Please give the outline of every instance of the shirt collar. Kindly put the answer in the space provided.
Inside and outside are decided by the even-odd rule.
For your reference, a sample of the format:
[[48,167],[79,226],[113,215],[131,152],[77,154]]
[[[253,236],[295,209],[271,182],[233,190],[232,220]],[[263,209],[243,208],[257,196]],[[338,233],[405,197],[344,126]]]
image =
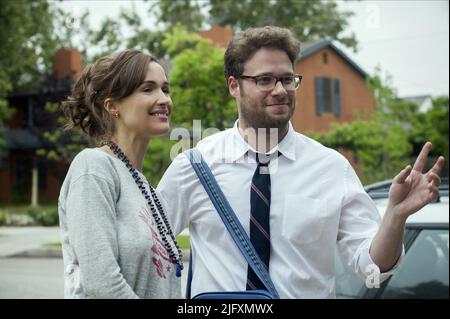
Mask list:
[[[228,153],[230,161],[234,162],[243,157],[250,150],[256,153],[256,152],[244,139],[239,132],[238,125],[238,121],[237,119],[232,129],[232,143],[229,143],[234,146]],[[286,135],[282,140],[277,146],[273,148],[269,154],[278,151],[285,157],[290,160],[295,161],[296,157],[295,146],[295,132],[292,125],[289,120],[288,127],[288,131]]]

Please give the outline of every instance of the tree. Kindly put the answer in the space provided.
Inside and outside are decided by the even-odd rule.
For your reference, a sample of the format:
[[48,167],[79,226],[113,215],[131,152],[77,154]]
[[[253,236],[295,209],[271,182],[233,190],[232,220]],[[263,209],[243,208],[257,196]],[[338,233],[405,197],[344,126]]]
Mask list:
[[3,98],[13,89],[20,88],[29,84],[45,70],[51,66],[51,58],[55,50],[59,43],[57,38],[54,34],[54,19],[55,9],[46,1],[40,0],[31,2],[21,1],[6,1],[1,3],[0,10],[0,40],[2,44],[0,48],[0,94]]
[[[76,16],[73,12],[67,12],[56,6],[56,14],[54,15],[55,25],[55,33],[61,46],[72,48],[77,48],[84,58],[87,62],[88,52],[94,45],[88,40],[92,38],[93,32],[89,24],[88,17],[89,19],[89,13],[88,9]],[[80,42],[76,40],[80,38]]]
[[67,120],[64,116],[60,108],[60,103],[47,102],[45,106],[45,110],[53,119],[54,127],[46,128],[47,130],[43,131],[41,136],[44,146],[36,151],[37,156],[43,156],[51,160],[61,160],[67,162],[71,162],[76,154],[78,153],[87,146],[93,147],[94,143],[87,138],[79,131],[73,131],[69,132],[64,130],[64,127]]
[[353,13],[338,11],[336,3],[332,1],[310,0],[306,1],[292,0],[265,1],[259,0],[243,0],[239,1],[223,0],[207,0],[203,1],[187,0],[161,0],[159,4],[158,21],[162,21],[167,25],[172,26],[179,23],[184,25],[192,31],[198,31],[205,23],[200,23],[203,21],[213,25],[227,26],[237,30],[253,27],[259,27],[267,25],[274,25],[290,29],[301,42],[308,42],[326,38],[327,39],[336,40],[350,48],[356,49],[357,42],[354,34],[347,36],[342,34],[348,24],[347,20]]
[[[413,157],[419,154],[425,142],[430,141],[434,144],[430,154],[431,157],[436,157],[442,155],[447,159],[449,154],[448,137],[448,125],[449,103],[448,96],[435,97],[432,101],[432,107],[424,113],[420,112],[418,104],[399,98],[397,92],[392,88],[392,84],[390,76],[386,74],[386,78],[382,80],[381,70],[378,66],[375,71],[375,75],[369,79],[368,84],[372,90],[376,98],[378,122],[386,124],[399,125],[408,135],[408,142],[413,149],[409,156]],[[429,163],[434,161],[430,158]]]
[[24,89],[35,83],[41,74],[50,67],[51,58],[58,44],[58,39],[54,34],[54,23],[55,9],[51,4],[44,0],[32,1],[34,2],[20,1],[2,1],[0,8],[0,120],[0,151],[2,143],[4,145],[4,122],[11,117],[14,111],[9,107],[6,98],[12,90]]
[[201,10],[206,1],[186,0],[160,0],[157,6],[152,5],[149,9],[149,13],[158,17],[158,23],[162,23],[165,25],[164,29],[168,29],[178,24],[184,25],[189,31],[194,32],[199,31],[203,24],[205,18]]
[[424,113],[419,115],[413,130],[411,140],[415,148],[416,152],[419,150],[426,141],[431,141],[433,145],[430,155],[436,157],[442,154],[448,161],[449,157],[449,120],[448,122],[449,114],[449,96],[441,96],[433,99],[431,109]]
[[[193,119],[199,119],[203,128],[217,128],[221,130],[228,126],[231,126],[236,117],[236,108],[229,94],[223,74],[223,61],[224,49],[214,47],[209,41],[189,32],[183,28],[173,28],[171,32],[167,33],[163,44],[172,56],[171,85],[171,94],[175,107],[173,115],[173,123],[191,129]],[[180,44],[185,46],[184,50],[178,51]],[[196,44],[191,48],[186,48],[187,44]]]
[[407,132],[403,130],[400,125],[384,124],[378,116],[376,119],[368,120],[359,119],[351,123],[347,123],[339,125],[333,124],[330,132],[323,134],[316,134],[312,133],[308,134],[326,146],[336,149],[344,149],[352,152],[357,162],[361,164],[362,172],[361,178],[363,183],[367,184],[386,179],[392,178],[409,163],[408,157],[412,150],[412,146],[409,142]]

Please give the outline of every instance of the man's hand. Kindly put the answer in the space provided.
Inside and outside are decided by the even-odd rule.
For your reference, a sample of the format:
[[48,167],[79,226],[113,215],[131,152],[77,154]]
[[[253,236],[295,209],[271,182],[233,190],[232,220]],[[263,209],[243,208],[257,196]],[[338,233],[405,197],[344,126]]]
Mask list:
[[432,168],[425,174],[422,173],[430,150],[432,146],[431,142],[426,142],[412,168],[409,165],[396,176],[393,181],[389,191],[389,198],[388,209],[399,217],[406,219],[410,216],[435,199],[438,195],[438,188],[440,184],[440,179],[439,174],[443,167],[445,162],[444,157],[440,156]]

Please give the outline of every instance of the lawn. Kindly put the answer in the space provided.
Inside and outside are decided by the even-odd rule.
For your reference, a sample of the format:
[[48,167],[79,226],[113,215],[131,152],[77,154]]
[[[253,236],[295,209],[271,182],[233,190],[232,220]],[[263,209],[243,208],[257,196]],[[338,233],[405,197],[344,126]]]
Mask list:
[[177,240],[178,246],[179,244],[180,249],[185,250],[189,250],[190,248],[190,237],[187,235],[179,235],[176,240]]
[[26,214],[28,211],[33,210],[46,210],[57,209],[57,203],[55,202],[51,202],[49,203],[45,203],[41,204],[36,208],[31,208],[31,206],[27,203],[12,204],[0,203],[0,212],[19,214]]

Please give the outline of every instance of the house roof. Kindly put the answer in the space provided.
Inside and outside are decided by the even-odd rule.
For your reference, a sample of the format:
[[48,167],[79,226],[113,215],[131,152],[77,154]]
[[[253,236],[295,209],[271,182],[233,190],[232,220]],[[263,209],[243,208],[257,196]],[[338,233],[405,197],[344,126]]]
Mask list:
[[361,76],[365,78],[369,76],[369,75],[342,51],[338,48],[329,40],[321,40],[317,42],[310,42],[302,43],[302,48],[300,53],[297,58],[298,61],[306,58],[325,48],[329,47],[331,49],[337,54],[348,64],[358,72]]
[[403,97],[402,100],[403,100],[417,104],[420,112],[425,112],[432,108],[433,103],[431,95],[420,95],[418,96],[411,96]]
[[410,101],[415,103],[422,104],[429,101],[429,100],[433,100],[432,99],[431,95],[421,95],[417,96],[408,96],[401,98],[404,100]]
[[6,144],[6,148],[10,150],[32,150],[37,148],[42,147],[42,143],[39,139],[38,136],[29,130],[25,129],[10,129],[6,128],[4,132]]
[[38,80],[34,82],[26,88],[22,88],[10,93],[10,98],[21,97],[34,96],[41,95],[50,96],[54,95],[58,96],[62,95],[64,96],[70,94],[73,83],[73,79],[68,77],[63,79],[57,79],[54,75],[49,73],[50,74],[45,74]]

